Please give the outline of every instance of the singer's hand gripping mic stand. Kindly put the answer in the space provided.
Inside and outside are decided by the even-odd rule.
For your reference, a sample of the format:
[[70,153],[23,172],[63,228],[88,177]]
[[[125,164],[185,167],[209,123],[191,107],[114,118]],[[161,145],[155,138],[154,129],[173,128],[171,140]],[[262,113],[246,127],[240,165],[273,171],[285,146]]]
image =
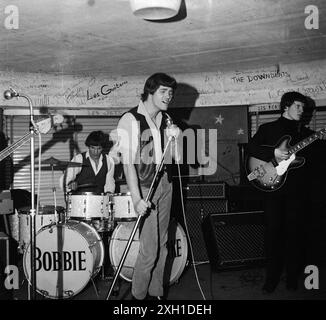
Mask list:
[[[125,249],[123,253],[118,267],[115,273],[114,278],[111,284],[109,291],[107,295],[106,300],[108,300],[113,290],[115,284],[119,275],[129,250],[140,222],[142,215],[139,215],[131,233],[131,234]],[[165,155],[170,144],[170,143],[174,137],[170,136],[164,150],[161,161],[159,166],[156,170],[155,174],[148,192],[145,200],[146,202],[150,200],[153,194],[154,190],[154,186],[157,179],[159,173],[162,169]]]
[[34,122],[33,113],[33,108],[31,99],[27,95],[17,93],[15,90],[11,89],[5,91],[4,96],[6,99],[10,99],[14,97],[20,97],[24,98],[28,101],[30,112],[30,153],[31,159],[30,163],[31,169],[30,173],[31,189],[31,206],[29,218],[30,232],[30,254],[31,276],[31,280],[29,286],[31,286],[32,290],[32,294],[30,298],[30,287],[28,291],[28,298],[34,300],[35,300],[36,296],[36,271],[35,267],[36,245],[35,214],[35,186],[34,167],[35,163],[34,150],[34,134],[37,133],[37,128]]

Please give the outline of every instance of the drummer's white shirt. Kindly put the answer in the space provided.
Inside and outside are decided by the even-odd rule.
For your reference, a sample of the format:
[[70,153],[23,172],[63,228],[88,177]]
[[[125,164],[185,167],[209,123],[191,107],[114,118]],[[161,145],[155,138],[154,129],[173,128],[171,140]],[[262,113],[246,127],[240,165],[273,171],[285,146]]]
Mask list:
[[[105,155],[106,157],[108,171],[106,177],[106,181],[104,187],[104,192],[109,192],[114,193],[115,189],[114,170],[115,163],[113,159],[110,155]],[[82,171],[82,166],[78,167],[68,167],[65,174],[60,177],[60,185],[62,189],[64,184],[64,178],[65,180],[66,190],[69,191],[68,184],[76,179],[76,176]],[[96,169],[96,164],[94,160],[90,156],[87,150],[85,157],[90,160],[91,165],[95,175],[101,170],[102,164],[103,155],[101,153],[99,160],[99,165]],[[71,162],[83,163],[83,159],[82,154],[78,154],[72,158]]]

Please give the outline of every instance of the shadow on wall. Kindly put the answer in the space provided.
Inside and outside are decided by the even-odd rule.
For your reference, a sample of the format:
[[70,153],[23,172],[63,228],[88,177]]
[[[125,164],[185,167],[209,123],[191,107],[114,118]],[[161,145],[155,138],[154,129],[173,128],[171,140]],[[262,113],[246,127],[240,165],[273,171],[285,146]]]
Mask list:
[[[185,83],[178,83],[178,86],[175,95],[168,112],[171,116],[178,127],[183,131],[190,128],[195,131],[201,127],[197,125],[193,125],[188,123],[192,113],[195,107],[196,102],[199,96],[197,89]],[[187,156],[187,144],[185,140],[183,142],[183,163],[180,167],[181,175],[186,177],[189,176],[190,171],[190,167],[196,170],[200,164],[196,163],[193,163],[189,165],[186,164]],[[178,173],[174,167],[173,176],[177,176]],[[195,151],[197,148],[197,141],[195,141]]]

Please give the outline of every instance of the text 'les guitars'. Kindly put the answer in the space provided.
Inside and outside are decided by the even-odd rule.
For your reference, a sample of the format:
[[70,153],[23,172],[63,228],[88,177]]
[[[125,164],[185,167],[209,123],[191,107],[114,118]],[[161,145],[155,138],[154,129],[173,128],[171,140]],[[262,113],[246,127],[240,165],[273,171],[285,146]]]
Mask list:
[[[58,114],[42,120],[36,122],[36,126],[38,131],[43,134],[45,134],[50,131],[53,126],[60,124],[63,122],[63,116]],[[12,153],[17,149],[26,143],[30,139],[30,135],[31,133],[29,132],[17,141],[0,152],[0,162]]]
[[290,135],[282,137],[278,143],[273,147],[288,151],[289,158],[285,160],[274,158],[268,162],[252,157],[248,157],[246,164],[247,177],[251,184],[262,191],[275,191],[281,188],[284,184],[286,180],[288,170],[300,167],[305,163],[305,159],[302,157],[296,157],[296,153],[318,139],[322,135],[326,134],[326,128],[323,128],[293,146],[288,145],[291,139]]

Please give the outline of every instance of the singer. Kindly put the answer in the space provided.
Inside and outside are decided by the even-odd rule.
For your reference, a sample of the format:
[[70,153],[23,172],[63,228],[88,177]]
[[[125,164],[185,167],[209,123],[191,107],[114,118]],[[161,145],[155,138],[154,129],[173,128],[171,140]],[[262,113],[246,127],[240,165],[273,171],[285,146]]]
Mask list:
[[167,241],[172,195],[172,180],[171,165],[165,163],[161,172],[152,198],[148,202],[144,200],[154,177],[157,166],[161,161],[164,147],[169,138],[175,141],[180,131],[173,123],[166,111],[172,99],[178,84],[175,79],[163,73],[155,73],[147,79],[139,105],[131,109],[121,117],[117,127],[118,141],[116,147],[121,154],[124,172],[135,210],[142,218],[139,225],[140,237],[139,236],[140,246],[135,265],[132,282],[132,299],[141,300],[161,300],[164,296],[163,274],[167,253],[166,245]]

